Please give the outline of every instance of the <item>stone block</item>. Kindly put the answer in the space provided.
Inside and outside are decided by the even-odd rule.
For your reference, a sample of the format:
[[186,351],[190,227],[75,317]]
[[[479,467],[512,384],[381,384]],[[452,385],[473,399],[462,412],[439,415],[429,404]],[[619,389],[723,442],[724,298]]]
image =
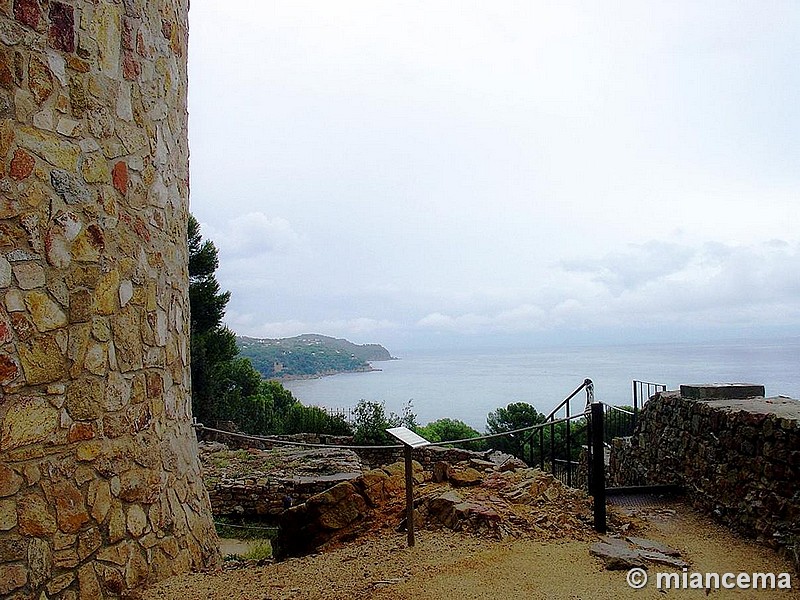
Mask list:
[[44,441],[54,434],[59,425],[59,412],[44,398],[33,396],[17,397],[11,401],[12,409],[7,412],[0,423],[0,448],[8,450],[35,443]]
[[680,385],[680,391],[682,398],[697,400],[728,399],[744,399],[754,397],[764,397],[765,393],[765,389],[763,385],[759,385],[746,383],[716,383],[714,384],[702,384]]

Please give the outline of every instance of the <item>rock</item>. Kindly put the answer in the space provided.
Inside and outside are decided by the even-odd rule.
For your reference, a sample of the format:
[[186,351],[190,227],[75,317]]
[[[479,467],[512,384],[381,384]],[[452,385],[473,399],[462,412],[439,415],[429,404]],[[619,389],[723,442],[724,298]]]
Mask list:
[[45,332],[66,326],[68,321],[66,315],[59,305],[50,298],[48,294],[40,291],[30,291],[25,296],[25,304],[37,329],[41,332]]
[[433,466],[433,482],[440,483],[448,480],[448,473],[450,466],[448,462],[442,461],[436,461]]
[[52,572],[52,554],[50,546],[47,542],[41,539],[35,538],[28,543],[27,562],[29,573],[28,577],[31,587],[36,588],[49,579]]
[[48,505],[41,496],[34,494],[30,494],[19,497],[17,502],[18,524],[19,531],[22,535],[38,537],[45,537],[54,534],[57,530],[57,525],[55,519],[48,510]]
[[660,552],[643,550],[639,550],[638,552],[641,558],[649,562],[653,563],[666,565],[678,569],[688,568],[690,566],[687,562],[673,556],[666,555]]
[[59,425],[59,412],[51,406],[46,399],[33,396],[24,396],[10,403],[12,408],[4,417],[0,429],[0,445],[5,450],[11,449],[47,440],[56,430]]
[[327,529],[340,529],[363,516],[367,509],[366,502],[353,485],[348,482],[342,482],[327,491],[310,498],[306,503],[312,513],[317,515],[317,519],[320,525]]
[[448,472],[448,479],[454,487],[461,487],[479,485],[483,480],[483,475],[475,469],[471,467],[463,467],[461,468],[451,468]]
[[386,472],[380,469],[374,469],[365,473],[354,482],[361,491],[371,506],[377,506],[385,500],[387,496],[385,492],[385,482],[389,477]]
[[4,497],[11,496],[17,493],[21,487],[23,480],[15,471],[0,462],[0,497]]
[[51,504],[55,506],[58,525],[60,530],[65,533],[77,533],[85,523],[89,522],[89,517],[81,491],[70,482],[64,480],[42,485]]
[[145,504],[152,504],[161,495],[161,477],[159,473],[154,471],[138,468],[134,468],[125,472],[120,475],[120,488],[119,497],[123,500],[130,502],[139,502]]
[[0,500],[0,531],[8,531],[16,527],[17,523],[16,503],[12,500]]
[[142,536],[147,527],[147,516],[139,505],[133,505],[128,508],[127,515],[127,530],[134,538],[138,538]]
[[[399,475],[405,478],[405,465],[404,461],[399,461],[382,467],[385,472],[391,476]],[[412,459],[412,478],[415,483],[420,484],[425,481],[424,468],[418,461]]]
[[84,204],[90,202],[91,194],[88,187],[76,177],[72,175],[67,171],[62,169],[53,169],[50,174],[51,183],[57,194],[68,204]]
[[493,462],[475,458],[469,459],[469,465],[477,470],[485,471],[494,469],[496,465]]
[[637,567],[640,568],[647,568],[638,551],[632,549],[619,544],[611,544],[603,542],[596,542],[590,548],[590,554],[599,557],[604,561],[606,569],[611,570],[626,570]]
[[435,498],[428,503],[428,511],[430,518],[442,524],[451,529],[455,529],[458,522],[458,516],[454,507],[463,503],[465,499],[457,492],[451,490]]
[[29,343],[19,344],[19,356],[27,383],[33,385],[48,383],[59,380],[66,375],[66,363],[64,353],[58,342],[57,334],[47,334],[32,339]]
[[629,543],[641,549],[649,551],[656,552],[669,556],[677,557],[681,556],[681,552],[662,543],[644,538],[629,536],[625,538]]
[[508,471],[520,468],[527,468],[527,464],[523,461],[511,455],[496,450],[486,454],[486,459],[491,462],[501,471]]
[[6,565],[0,565],[0,595],[5,596],[14,590],[24,586],[28,580],[28,571],[24,566],[16,564]]

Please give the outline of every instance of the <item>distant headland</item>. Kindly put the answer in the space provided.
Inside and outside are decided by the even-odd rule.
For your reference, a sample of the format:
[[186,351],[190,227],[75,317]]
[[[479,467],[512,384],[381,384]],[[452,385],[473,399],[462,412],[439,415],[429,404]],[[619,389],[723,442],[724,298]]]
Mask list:
[[318,334],[304,334],[296,337],[276,339],[266,339],[237,336],[236,340],[241,356],[249,358],[254,368],[260,372],[264,378],[286,380],[312,378],[343,373],[378,371],[369,363],[394,359],[386,348],[378,344],[356,344],[344,339],[335,338]]

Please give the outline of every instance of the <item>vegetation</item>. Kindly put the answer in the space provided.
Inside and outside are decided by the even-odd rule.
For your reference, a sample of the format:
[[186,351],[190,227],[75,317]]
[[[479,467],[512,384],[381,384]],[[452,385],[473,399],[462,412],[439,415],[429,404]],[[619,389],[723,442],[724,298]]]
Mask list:
[[[479,437],[480,433],[475,430],[462,421],[448,418],[444,418],[431,422],[424,426],[415,428],[417,433],[431,442],[441,442]],[[464,443],[459,445],[466,448],[479,451],[487,449],[487,442],[481,441]]]
[[[501,407],[489,413],[487,417],[487,433],[496,434],[532,426],[544,422],[545,418],[543,414],[538,412],[532,405],[523,402],[509,403],[505,408]],[[492,447],[521,457],[524,451],[525,439],[531,435],[526,433],[523,434],[511,434],[488,441]]]
[[412,430],[417,427],[416,416],[413,412],[413,404],[410,399],[405,406],[400,417],[391,411],[387,417],[385,410],[385,403],[361,400],[356,406],[353,412],[353,425],[354,443],[361,445],[390,445],[396,443],[396,440],[386,433],[385,429],[394,427],[405,426]]
[[218,251],[211,240],[203,240],[196,219],[190,215],[188,225],[189,276],[190,280],[192,401],[193,415],[201,422],[211,426],[220,421],[233,421],[245,432],[259,435],[304,432],[336,434],[350,434],[350,429],[343,419],[330,416],[320,408],[304,406],[278,382],[264,380],[247,357],[239,355],[235,334],[221,323],[231,293],[222,292],[215,276],[218,265]]
[[263,561],[272,558],[273,554],[272,545],[269,539],[260,539],[243,555],[244,560]]
[[260,339],[245,337],[237,337],[237,344],[242,355],[250,359],[254,367],[266,378],[297,377],[320,375],[329,373],[366,371],[370,369],[369,361],[390,360],[391,356],[385,348],[376,344],[357,345],[346,340],[313,334],[307,334],[291,338],[277,339]]

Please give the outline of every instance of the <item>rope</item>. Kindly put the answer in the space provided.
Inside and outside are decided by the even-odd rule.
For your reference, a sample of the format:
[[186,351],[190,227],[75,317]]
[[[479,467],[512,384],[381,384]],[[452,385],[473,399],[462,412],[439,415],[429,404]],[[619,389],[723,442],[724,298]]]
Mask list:
[[399,449],[403,447],[402,445],[381,445],[383,446],[371,445],[362,446],[350,445],[318,444],[313,443],[299,442],[278,439],[265,436],[258,436],[226,431],[204,426],[200,423],[191,425],[196,429],[214,432],[234,437],[281,445],[321,448],[348,449]]
[[228,527],[240,529],[256,530],[269,531],[277,531],[281,528],[277,527],[267,527],[251,526],[239,525],[224,523],[213,521],[214,525],[222,527]]
[[[366,449],[401,449],[404,445],[386,445],[382,446],[368,445],[364,446],[352,445],[317,444],[284,440],[263,436],[258,436],[226,431],[204,426],[203,424],[198,423],[191,425],[196,429],[209,431],[240,438],[281,445],[322,448],[361,450]],[[512,430],[470,438],[437,442],[430,444],[434,446],[472,442],[492,439],[543,428],[569,421],[575,418],[582,418],[586,414],[577,414],[573,416]]]

